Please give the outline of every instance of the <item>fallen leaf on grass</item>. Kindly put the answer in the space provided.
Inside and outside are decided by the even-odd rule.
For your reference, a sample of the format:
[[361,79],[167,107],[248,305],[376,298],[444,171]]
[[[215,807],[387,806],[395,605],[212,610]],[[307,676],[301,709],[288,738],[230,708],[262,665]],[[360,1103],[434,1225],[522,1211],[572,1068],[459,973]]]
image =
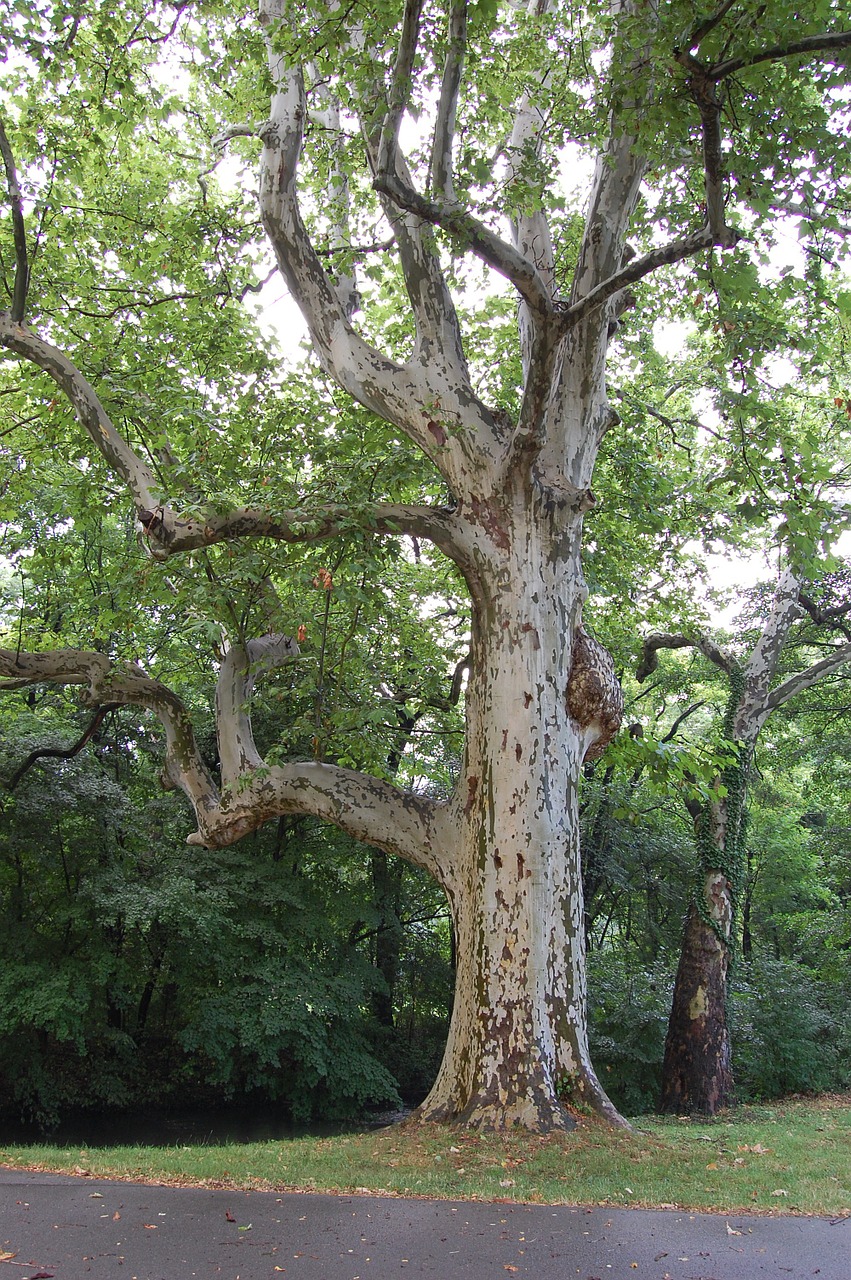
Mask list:
[[788,1197],[788,1191],[784,1189],[778,1189],[771,1192],[772,1197]]

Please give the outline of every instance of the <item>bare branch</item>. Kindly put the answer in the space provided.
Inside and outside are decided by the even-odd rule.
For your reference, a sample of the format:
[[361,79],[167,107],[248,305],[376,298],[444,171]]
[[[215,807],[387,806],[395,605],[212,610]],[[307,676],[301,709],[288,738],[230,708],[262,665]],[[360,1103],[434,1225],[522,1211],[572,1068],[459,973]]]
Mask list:
[[16,264],[11,313],[11,318],[14,323],[21,323],[25,316],[30,273],[23,209],[22,194],[18,179],[14,156],[4,125],[2,117],[0,117],[0,151],[5,169],[13,229]]
[[448,204],[454,203],[455,197],[452,156],[457,106],[466,48],[467,30],[467,0],[452,0],[449,18],[448,45],[438,105],[432,146],[431,183],[432,190]]
[[753,54],[730,59],[709,69],[707,74],[715,81],[720,81],[746,67],[753,66],[768,61],[776,61],[802,55],[836,51],[851,47],[851,30],[807,37],[781,45],[776,45]]
[[9,791],[14,790],[20,781],[34,764],[40,759],[45,758],[70,759],[76,756],[89,742],[107,715],[124,704],[118,703],[109,703],[98,708],[82,736],[70,748],[41,748],[33,751],[16,770],[5,785]]
[[767,700],[765,716],[799,693],[805,691],[824,677],[836,671],[847,662],[851,661],[851,641],[836,647],[830,655],[813,664],[805,670],[790,677],[770,692]]
[[695,633],[691,635],[677,634],[652,633],[643,640],[641,660],[636,670],[636,678],[640,684],[659,667],[658,650],[665,649],[695,648],[727,674],[731,674],[738,669],[738,665],[733,657],[725,652],[709,637],[701,633]]

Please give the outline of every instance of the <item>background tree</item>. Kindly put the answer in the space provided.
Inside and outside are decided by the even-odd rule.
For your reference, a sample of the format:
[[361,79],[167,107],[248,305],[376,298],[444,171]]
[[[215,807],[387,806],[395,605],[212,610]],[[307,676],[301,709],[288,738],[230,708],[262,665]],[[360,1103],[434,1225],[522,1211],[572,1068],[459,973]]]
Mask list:
[[[187,707],[137,646],[51,649],[17,640],[0,654],[6,687],[50,683],[77,686],[84,701],[142,705],[162,721],[169,779],[191,799],[199,825],[191,844],[221,848],[276,817],[313,814],[433,875],[449,898],[459,966],[445,1062],[420,1116],[540,1128],[567,1124],[558,1086],[617,1121],[588,1058],[577,790],[582,761],[616,732],[622,703],[608,656],[582,626],[581,536],[598,448],[614,416],[606,394],[607,349],[636,284],[666,266],[701,255],[715,275],[749,262],[751,230],[770,244],[772,220],[794,204],[801,163],[820,162],[807,199],[819,220],[845,170],[840,52],[851,43],[846,4],[835,0],[805,18],[785,3],[751,21],[751,5],[727,3],[696,21],[690,5],[621,2],[596,15],[567,4],[373,5],[353,11],[266,0],[259,13],[267,70],[259,65],[260,38],[229,11],[123,7],[73,18],[13,11],[3,32],[21,51],[11,68],[13,120],[7,122],[9,311],[0,322],[0,343],[38,372],[14,393],[50,408],[57,388],[90,436],[81,489],[120,481],[129,491],[146,546],[166,582],[173,562],[198,571],[220,656],[216,698],[219,778],[214,778],[198,746]],[[255,684],[297,657],[293,628],[267,586],[269,545],[314,543],[352,534],[431,541],[465,580],[472,612],[464,755],[452,795],[439,798],[324,759],[268,761],[259,751],[247,712]],[[306,318],[314,353],[326,376],[362,406],[354,420],[387,422],[391,437],[430,463],[354,502],[302,502],[292,443],[276,410],[264,404],[260,432],[252,408],[274,377],[232,321],[232,297],[254,286],[255,227],[246,200],[213,195],[208,162],[197,190],[186,149],[209,155],[212,135],[261,138],[259,211],[280,272]],[[471,257],[508,281],[520,299],[514,379],[507,387],[483,374],[455,302]],[[160,413],[152,380],[114,379],[113,363],[132,374],[187,340],[187,359]],[[586,191],[569,205],[554,179],[565,142],[597,157]],[[374,226],[390,237],[375,315],[370,287],[354,280],[359,243],[375,244]],[[81,210],[80,271],[60,289],[49,264],[71,229],[70,208]],[[243,607],[233,610],[219,584],[244,541]],[[26,238],[15,160],[31,185],[35,227]],[[63,412],[56,440],[67,467],[80,453]],[[388,325],[381,290],[409,312],[404,330]],[[140,181],[126,193],[111,175],[135,159]],[[292,460],[267,496],[268,460],[279,453]],[[408,125],[419,118],[434,126],[425,146]],[[92,129],[92,157],[81,162],[80,129]],[[94,328],[108,368],[90,359]],[[38,284],[43,242],[48,269],[41,303]],[[738,131],[734,149],[724,144],[728,122]],[[114,322],[115,349],[100,344]]]

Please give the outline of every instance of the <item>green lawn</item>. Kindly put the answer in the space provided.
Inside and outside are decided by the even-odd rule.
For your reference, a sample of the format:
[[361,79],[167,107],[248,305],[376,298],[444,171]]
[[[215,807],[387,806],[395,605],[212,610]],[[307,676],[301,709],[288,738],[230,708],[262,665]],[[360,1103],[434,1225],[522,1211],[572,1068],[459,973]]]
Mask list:
[[717,1210],[851,1215],[851,1095],[743,1108],[712,1124],[641,1116],[633,1134],[611,1133],[584,1119],[572,1134],[494,1136],[428,1127],[399,1127],[342,1136],[223,1146],[78,1148],[44,1145],[0,1146],[0,1163],[17,1167],[190,1185],[341,1191],[449,1198]]

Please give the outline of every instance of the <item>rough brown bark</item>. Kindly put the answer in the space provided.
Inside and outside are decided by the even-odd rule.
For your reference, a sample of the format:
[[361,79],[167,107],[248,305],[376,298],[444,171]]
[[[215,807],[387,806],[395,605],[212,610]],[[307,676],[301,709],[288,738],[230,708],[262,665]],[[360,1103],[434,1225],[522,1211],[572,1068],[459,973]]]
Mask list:
[[666,1041],[660,1109],[662,1113],[715,1115],[732,1100],[733,1090],[730,1043],[726,1013],[727,981],[729,949],[711,926],[702,919],[696,907],[691,905],[687,916]]

